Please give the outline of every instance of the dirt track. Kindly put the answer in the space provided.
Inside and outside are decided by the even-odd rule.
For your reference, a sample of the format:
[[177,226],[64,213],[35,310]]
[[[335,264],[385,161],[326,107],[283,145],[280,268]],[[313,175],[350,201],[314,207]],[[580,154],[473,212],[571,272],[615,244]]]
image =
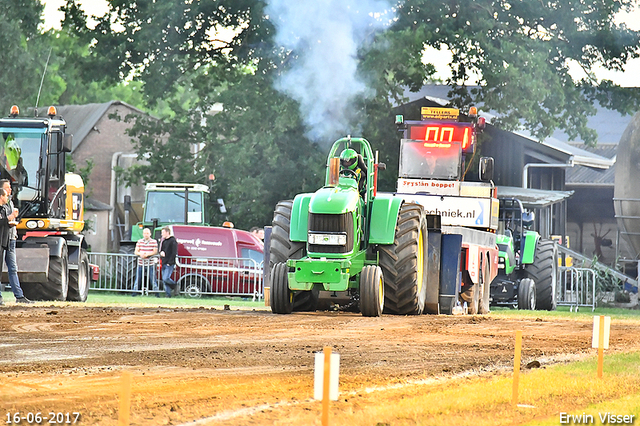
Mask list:
[[[283,316],[260,310],[252,311],[197,309],[87,307],[82,305],[50,306],[40,305],[35,307],[7,306],[0,309],[0,399],[3,422],[9,413],[64,413],[79,412],[81,425],[118,425],[118,395],[123,370],[133,374],[131,424],[140,425],[182,424],[204,418],[209,419],[196,424],[236,425],[319,424],[317,415],[318,403],[309,400],[313,393],[313,353],[328,345],[341,355],[340,384],[342,409],[357,410],[367,399],[361,395],[366,388],[387,386],[460,373],[498,370],[512,367],[514,331],[520,328],[524,333],[523,364],[535,359],[544,365],[574,354],[590,353],[591,322],[549,318],[511,319],[492,315],[481,317],[450,317],[440,316],[364,318],[354,313],[303,313]],[[617,323],[611,347],[639,349],[640,323]]]

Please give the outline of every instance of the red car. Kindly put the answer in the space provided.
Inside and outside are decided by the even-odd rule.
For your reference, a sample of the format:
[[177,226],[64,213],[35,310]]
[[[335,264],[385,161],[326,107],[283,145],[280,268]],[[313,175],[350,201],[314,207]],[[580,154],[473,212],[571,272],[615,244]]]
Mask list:
[[179,285],[180,292],[197,298],[203,294],[228,295],[254,296],[263,294],[262,273],[264,250],[263,242],[255,236],[247,231],[230,228],[186,225],[170,225],[171,231],[178,244],[178,253],[173,278]]

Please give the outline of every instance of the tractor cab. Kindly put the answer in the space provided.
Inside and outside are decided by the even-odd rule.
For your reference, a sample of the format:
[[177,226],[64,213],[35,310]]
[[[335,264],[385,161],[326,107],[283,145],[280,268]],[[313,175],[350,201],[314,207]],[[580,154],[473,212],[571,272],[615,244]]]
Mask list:
[[[82,201],[83,184],[78,181],[79,177],[66,174],[65,155],[72,150],[72,136],[66,133],[66,122],[58,116],[55,107],[49,107],[47,117],[20,117],[18,106],[12,106],[10,117],[0,119],[0,177],[10,181],[13,189],[14,203],[20,212],[20,218],[34,218],[30,221],[23,221],[18,225],[18,229],[56,229],[60,227],[82,230]],[[57,220],[67,220],[64,225]],[[55,219],[51,223],[48,219]]]
[[[533,212],[525,210],[520,200],[513,198],[505,198],[499,200],[499,219],[497,243],[501,254],[500,261],[501,269],[508,274],[512,272],[514,268],[521,268],[524,261],[522,257],[528,244],[535,243],[537,234],[529,231],[534,221],[535,216]],[[527,235],[531,237],[527,241]]]
[[378,168],[384,169],[384,163],[378,164],[375,160],[374,155],[367,141],[360,138],[352,138],[350,136],[340,139],[334,143],[328,156],[325,187],[353,187],[360,193],[363,202],[367,204],[371,202],[376,192],[376,182]]

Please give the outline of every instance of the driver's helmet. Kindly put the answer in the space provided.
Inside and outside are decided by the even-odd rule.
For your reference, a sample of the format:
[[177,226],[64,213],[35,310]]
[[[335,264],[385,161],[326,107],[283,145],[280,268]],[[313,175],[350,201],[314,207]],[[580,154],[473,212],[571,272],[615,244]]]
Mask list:
[[343,151],[340,156],[340,163],[342,167],[353,170],[357,167],[358,159],[358,155],[354,149],[348,148]]
[[6,165],[9,170],[13,170],[17,167],[21,154],[21,149],[11,134],[6,140],[4,147],[4,154],[6,158]]
[[532,226],[535,220],[535,213],[532,211],[524,211],[522,214],[523,225],[528,228]]

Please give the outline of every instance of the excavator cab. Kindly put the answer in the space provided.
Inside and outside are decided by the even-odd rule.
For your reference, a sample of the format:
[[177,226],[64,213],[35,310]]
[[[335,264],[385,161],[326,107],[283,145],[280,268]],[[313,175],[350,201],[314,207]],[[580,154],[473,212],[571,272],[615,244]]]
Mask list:
[[[65,173],[66,169],[65,156],[71,146],[71,135],[64,134],[66,123],[51,116],[49,118],[23,119],[15,117],[0,122],[0,178],[8,179],[12,184],[14,205],[20,210],[20,217],[70,219],[66,196]],[[76,206],[75,212],[78,217],[79,210]]]

